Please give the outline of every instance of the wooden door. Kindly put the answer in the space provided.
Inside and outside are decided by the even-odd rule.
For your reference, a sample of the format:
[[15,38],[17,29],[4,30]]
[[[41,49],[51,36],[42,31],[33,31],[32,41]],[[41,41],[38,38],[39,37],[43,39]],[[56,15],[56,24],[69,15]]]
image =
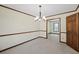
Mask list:
[[66,27],[67,25],[66,29],[67,27],[67,44],[74,49],[78,51],[79,51],[79,31],[78,30],[79,26],[78,21],[79,23],[78,19],[78,17],[79,19],[78,14],[74,14],[72,15],[67,17]]
[[69,16],[68,15],[66,24],[67,28],[67,44],[72,47],[73,42],[72,37],[72,23],[71,16]]
[[72,24],[73,28],[72,26],[73,36],[72,34],[73,42],[73,48],[77,50],[78,48],[78,21],[77,17],[78,19],[77,14],[75,14],[71,16],[72,18]]
[[77,19],[78,23],[78,52],[79,50],[79,12],[77,15],[78,19],[77,17],[78,21]]

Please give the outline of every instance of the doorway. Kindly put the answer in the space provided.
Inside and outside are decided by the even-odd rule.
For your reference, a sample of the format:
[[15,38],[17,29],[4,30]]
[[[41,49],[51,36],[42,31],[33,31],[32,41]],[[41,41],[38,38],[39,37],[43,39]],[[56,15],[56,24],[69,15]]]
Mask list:
[[49,35],[53,36],[52,37],[52,38],[57,37],[58,37],[58,41],[61,42],[61,19],[59,18],[55,18],[53,19],[48,19],[46,22],[46,38],[49,38]]

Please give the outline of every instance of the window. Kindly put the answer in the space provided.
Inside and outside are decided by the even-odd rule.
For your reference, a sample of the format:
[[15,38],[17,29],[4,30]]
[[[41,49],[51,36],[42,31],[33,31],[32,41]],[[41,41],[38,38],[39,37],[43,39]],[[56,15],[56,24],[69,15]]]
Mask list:
[[59,23],[53,23],[53,32],[59,32]]

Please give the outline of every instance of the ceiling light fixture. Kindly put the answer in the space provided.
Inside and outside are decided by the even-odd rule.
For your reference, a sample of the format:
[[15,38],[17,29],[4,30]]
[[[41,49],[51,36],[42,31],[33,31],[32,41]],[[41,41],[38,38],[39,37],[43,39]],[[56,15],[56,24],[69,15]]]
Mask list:
[[42,16],[41,9],[41,7],[43,6],[39,5],[39,16],[38,16],[33,20],[38,21],[44,20],[45,22],[46,18],[45,16]]

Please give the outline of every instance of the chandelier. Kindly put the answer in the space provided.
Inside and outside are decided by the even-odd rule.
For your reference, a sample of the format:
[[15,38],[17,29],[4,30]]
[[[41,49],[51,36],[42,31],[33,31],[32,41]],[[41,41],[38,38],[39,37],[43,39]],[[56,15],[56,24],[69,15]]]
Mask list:
[[39,16],[35,16],[37,17],[33,20],[38,21],[44,20],[45,21],[46,20],[45,16],[42,16],[41,9],[41,7],[43,6],[39,5]]

